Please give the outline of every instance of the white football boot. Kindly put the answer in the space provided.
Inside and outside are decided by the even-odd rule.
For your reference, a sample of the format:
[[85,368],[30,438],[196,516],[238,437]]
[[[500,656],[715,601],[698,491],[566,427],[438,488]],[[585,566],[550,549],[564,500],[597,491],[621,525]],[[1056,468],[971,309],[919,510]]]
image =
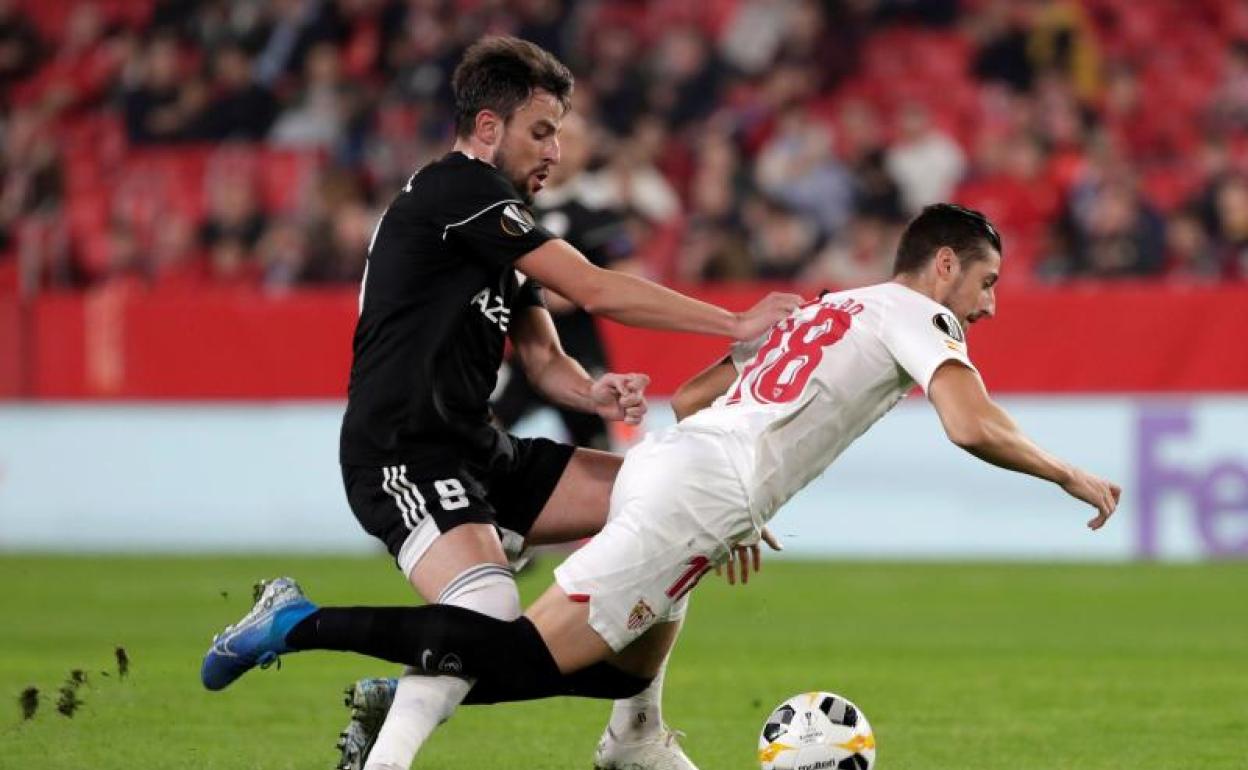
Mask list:
[[660,730],[637,742],[626,742],[619,740],[608,725],[598,744],[595,754],[594,770],[697,770],[696,766],[681,749],[678,740],[684,734],[663,725]]

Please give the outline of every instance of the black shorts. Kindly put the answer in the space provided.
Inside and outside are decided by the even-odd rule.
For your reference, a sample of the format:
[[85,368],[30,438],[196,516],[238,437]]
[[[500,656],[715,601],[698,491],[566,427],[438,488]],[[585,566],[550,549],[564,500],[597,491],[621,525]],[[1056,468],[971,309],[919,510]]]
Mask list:
[[342,466],[344,484],[349,505],[360,524],[370,534],[381,540],[406,573],[436,536],[465,523],[488,523],[525,537],[561,478],[576,448],[543,438],[521,439],[507,435],[513,450],[509,456],[486,467],[450,458],[435,469],[402,464],[384,467]]

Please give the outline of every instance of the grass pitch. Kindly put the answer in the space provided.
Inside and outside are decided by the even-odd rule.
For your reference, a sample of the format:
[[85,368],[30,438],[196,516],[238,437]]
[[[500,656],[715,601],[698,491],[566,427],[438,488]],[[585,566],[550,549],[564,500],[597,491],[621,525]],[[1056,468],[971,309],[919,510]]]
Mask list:
[[[703,770],[753,769],[757,732],[773,705],[802,690],[827,689],[844,694],[863,707],[878,735],[880,770],[1036,770],[1159,767],[1248,768],[1248,564],[1192,566],[932,565],[772,562],[743,590],[708,576],[694,596],[690,620],[667,677],[666,720],[689,733],[684,745]],[[0,556],[4,631],[0,631],[0,690],[10,707],[0,713],[0,768],[127,770],[150,768],[329,770],[334,760],[333,742],[346,717],[339,690],[356,676],[392,673],[392,665],[330,652],[287,656],[282,669],[251,673],[223,693],[207,693],[198,684],[198,666],[211,634],[246,611],[253,579],[289,573],[299,578],[313,599],[324,604],[408,604],[409,592],[386,558],[59,558]],[[436,734],[416,764],[428,768],[587,768],[608,711],[605,702],[556,701],[463,709]],[[82,702],[71,719],[57,712],[58,689],[76,668],[87,676],[74,697]],[[526,601],[546,587],[550,562],[522,578]],[[22,720],[19,694],[32,685],[40,690],[38,711]],[[130,673],[120,678],[114,649],[126,649]]]

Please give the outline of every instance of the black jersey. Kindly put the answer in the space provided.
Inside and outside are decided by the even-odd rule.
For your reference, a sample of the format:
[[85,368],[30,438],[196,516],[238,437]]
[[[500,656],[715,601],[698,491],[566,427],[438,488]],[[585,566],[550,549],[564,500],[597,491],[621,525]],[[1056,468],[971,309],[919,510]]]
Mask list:
[[519,276],[512,262],[554,237],[536,223],[512,184],[490,165],[455,151],[417,172],[383,214],[370,245],[360,296],[360,314],[355,333],[347,408],[341,432],[340,459],[344,465],[384,466],[405,463],[432,465],[490,464],[511,445],[489,421],[488,398],[494,388],[513,311],[542,302],[538,285]]

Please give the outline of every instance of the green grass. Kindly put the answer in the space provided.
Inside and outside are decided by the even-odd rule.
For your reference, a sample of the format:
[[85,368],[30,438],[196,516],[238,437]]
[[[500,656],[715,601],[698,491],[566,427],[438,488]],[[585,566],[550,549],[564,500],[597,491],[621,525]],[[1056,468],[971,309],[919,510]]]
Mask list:
[[[688,625],[669,672],[665,717],[689,735],[684,744],[703,770],[750,769],[761,721],[778,700],[806,689],[830,689],[848,696],[864,708],[877,732],[881,770],[996,769],[1246,768],[1248,721],[1248,565],[1157,566],[831,564],[772,561],[746,589],[730,588],[709,576],[695,595]],[[315,600],[326,604],[407,603],[408,590],[384,558],[50,558],[0,556],[4,593],[0,653],[0,768],[325,770],[333,766],[333,741],[345,718],[338,691],[354,677],[392,672],[393,666],[341,654],[313,653],[286,657],[283,669],[252,673],[224,693],[207,693],[198,685],[198,663],[212,633],[246,610],[253,578],[289,573],[298,577]],[[417,768],[587,768],[608,710],[607,703],[562,700],[462,710],[430,741]],[[84,705],[71,720],[55,712],[56,689],[75,667],[89,672]],[[35,719],[21,722],[17,695],[32,684],[43,693]],[[521,588],[529,599],[547,585],[547,568],[526,574]],[[121,644],[133,660],[130,676],[119,682],[112,654]]]

